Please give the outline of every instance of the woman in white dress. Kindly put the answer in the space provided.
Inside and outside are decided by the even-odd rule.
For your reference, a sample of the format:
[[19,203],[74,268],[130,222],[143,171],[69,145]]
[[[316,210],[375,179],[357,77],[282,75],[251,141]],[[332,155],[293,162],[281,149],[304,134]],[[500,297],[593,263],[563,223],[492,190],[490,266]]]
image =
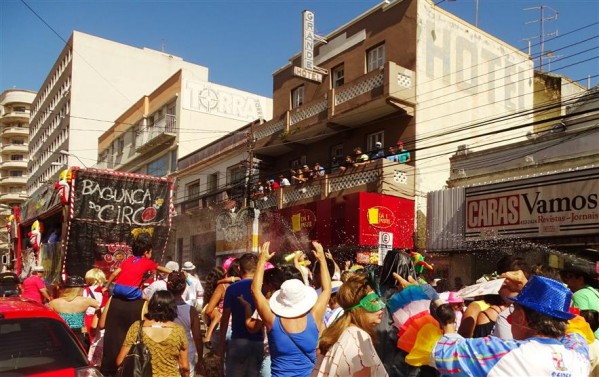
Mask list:
[[335,321],[331,326],[324,330],[319,341],[318,348],[320,352],[319,362],[311,376],[325,376],[384,377],[388,376],[381,361],[378,356],[374,347],[373,340],[374,329],[381,321],[384,304],[373,290],[373,284],[369,282],[366,274],[358,273],[350,277],[339,289],[337,296],[338,301],[345,313]]

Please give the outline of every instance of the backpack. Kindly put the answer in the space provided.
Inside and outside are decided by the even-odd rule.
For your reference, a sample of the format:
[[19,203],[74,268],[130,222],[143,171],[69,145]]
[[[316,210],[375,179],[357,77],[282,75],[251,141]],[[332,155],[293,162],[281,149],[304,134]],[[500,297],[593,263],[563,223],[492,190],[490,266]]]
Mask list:
[[142,335],[143,321],[139,321],[139,329],[136,341],[131,347],[128,353],[119,367],[117,373],[117,377],[152,377],[151,352],[143,342]]

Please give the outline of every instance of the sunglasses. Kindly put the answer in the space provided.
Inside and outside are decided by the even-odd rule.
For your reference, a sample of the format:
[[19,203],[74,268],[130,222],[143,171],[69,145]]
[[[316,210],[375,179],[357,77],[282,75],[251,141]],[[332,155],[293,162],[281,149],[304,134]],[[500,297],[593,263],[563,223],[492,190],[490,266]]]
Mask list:
[[385,306],[380,297],[376,292],[372,292],[361,299],[359,303],[346,310],[350,311],[359,307],[361,307],[365,310],[369,312],[376,312],[384,308]]

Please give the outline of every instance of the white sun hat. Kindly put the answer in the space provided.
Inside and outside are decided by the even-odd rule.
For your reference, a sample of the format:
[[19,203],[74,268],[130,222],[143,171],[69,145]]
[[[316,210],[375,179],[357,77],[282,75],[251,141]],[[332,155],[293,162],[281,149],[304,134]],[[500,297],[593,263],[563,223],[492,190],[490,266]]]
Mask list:
[[307,312],[313,307],[316,302],[318,297],[317,293],[313,288],[306,285],[301,281],[297,279],[291,279],[286,281],[282,284],[280,289],[273,294],[269,301],[270,307],[273,313],[284,318],[290,318],[297,317]]
[[173,271],[179,271],[179,264],[177,262],[173,261],[170,261],[165,264],[165,267]]
[[182,269],[183,270],[187,271],[195,269],[196,267],[192,262],[188,261],[184,263]]

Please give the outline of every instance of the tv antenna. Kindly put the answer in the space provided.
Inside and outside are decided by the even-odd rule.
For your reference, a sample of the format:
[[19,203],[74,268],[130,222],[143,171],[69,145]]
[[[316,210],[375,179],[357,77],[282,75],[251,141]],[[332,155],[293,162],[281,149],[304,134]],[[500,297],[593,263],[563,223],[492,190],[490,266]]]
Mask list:
[[538,69],[542,72],[543,70],[543,61],[544,57],[546,57],[544,44],[545,42],[545,37],[556,36],[558,35],[558,29],[551,33],[545,33],[545,22],[550,21],[556,21],[558,18],[559,12],[552,8],[546,5],[543,5],[534,7],[524,8],[524,10],[540,10],[540,18],[538,19],[526,22],[525,25],[536,23],[540,23],[540,35],[523,39],[528,42],[529,46],[529,56],[530,54],[531,44],[531,40],[538,38],[540,39],[539,48],[540,48]]

